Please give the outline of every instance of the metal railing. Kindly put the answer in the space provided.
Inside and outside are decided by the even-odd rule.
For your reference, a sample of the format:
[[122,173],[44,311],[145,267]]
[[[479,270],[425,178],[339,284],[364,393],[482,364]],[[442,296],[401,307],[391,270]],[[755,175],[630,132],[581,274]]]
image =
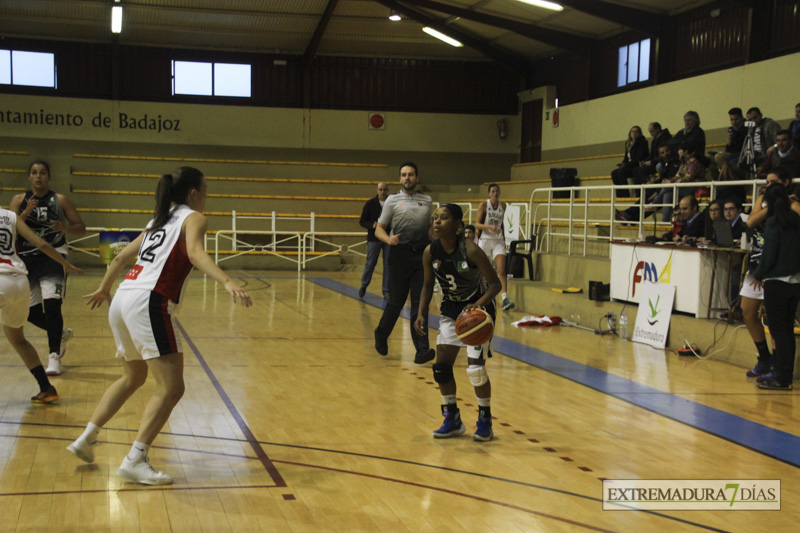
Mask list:
[[[691,188],[709,188],[709,198],[716,198],[718,190],[733,187],[743,187],[750,190],[751,199],[758,196],[760,186],[766,183],[765,180],[742,180],[738,181],[720,181],[625,185],[574,186],[567,188],[539,188],[532,191],[528,205],[529,212],[533,214],[532,232],[540,236],[537,242],[537,252],[552,252],[553,237],[566,238],[568,255],[579,255],[573,252],[573,241],[582,241],[581,255],[586,256],[588,243],[592,241],[610,241],[618,238],[620,232],[615,214],[618,209],[637,206],[644,211],[645,206],[637,199],[649,196],[655,190],[672,188],[672,203],[647,204],[647,206],[658,208],[674,207],[679,203],[678,189]],[[646,222],[644,216],[640,216],[638,221],[626,221],[625,223],[638,229],[638,234],[643,236],[650,227],[657,227],[657,219],[652,222]],[[630,201],[626,198],[621,199],[616,195],[620,189],[632,190],[640,196]],[[608,235],[590,234],[588,229],[592,226],[609,226]],[[570,197],[559,201],[553,198],[554,192],[568,192]],[[607,208],[607,216],[590,216],[590,207],[596,212]],[[568,215],[554,216],[555,209],[566,210]],[[564,231],[558,231],[558,223],[564,223]],[[752,201],[743,205],[751,207]],[[705,206],[708,202],[703,201],[700,206]]]
[[[302,235],[302,268],[305,269],[310,261],[336,254],[352,253],[361,256],[366,257],[366,251],[362,252],[354,248],[362,246],[366,247],[368,241],[364,239],[364,232],[307,232]],[[307,251],[313,251],[316,243],[326,244],[332,248],[328,251],[324,252],[319,252],[309,259]],[[320,238],[321,237],[342,237],[360,239],[356,244],[334,242],[328,239]]]

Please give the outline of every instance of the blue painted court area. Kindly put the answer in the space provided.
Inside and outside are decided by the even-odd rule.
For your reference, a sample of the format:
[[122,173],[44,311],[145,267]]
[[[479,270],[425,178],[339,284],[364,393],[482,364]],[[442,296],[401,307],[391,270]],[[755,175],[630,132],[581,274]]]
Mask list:
[[[494,336],[494,346],[497,351],[505,355],[621,400],[708,433],[796,467],[800,467],[800,437],[756,423],[740,417],[609,373],[511,340]],[[306,280],[358,300],[358,289],[331,279],[314,277]],[[368,294],[360,301],[381,309],[384,303],[382,297]],[[439,317],[430,315],[429,326],[438,330]],[[410,313],[407,305],[400,316],[408,319]]]

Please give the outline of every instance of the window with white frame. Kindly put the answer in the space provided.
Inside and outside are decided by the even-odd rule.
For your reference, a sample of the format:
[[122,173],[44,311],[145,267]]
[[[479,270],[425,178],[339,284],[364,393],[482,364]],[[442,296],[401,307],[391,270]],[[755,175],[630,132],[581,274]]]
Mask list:
[[241,64],[180,61],[173,59],[172,64],[173,95],[189,95],[247,97],[251,97],[251,64]]
[[53,53],[49,53],[15,50],[0,49],[0,84],[56,88],[56,75],[55,58]]
[[621,87],[630,84],[649,80],[651,40],[649,38],[639,42],[633,43],[619,48],[618,71],[618,76],[617,87]]

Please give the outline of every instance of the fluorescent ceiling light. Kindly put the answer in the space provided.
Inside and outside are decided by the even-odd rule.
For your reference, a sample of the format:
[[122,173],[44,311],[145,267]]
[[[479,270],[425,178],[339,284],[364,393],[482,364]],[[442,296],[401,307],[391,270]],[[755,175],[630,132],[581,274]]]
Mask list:
[[114,5],[112,9],[111,28],[112,32],[117,34],[121,33],[122,25],[122,13],[123,9],[122,6]]
[[517,0],[521,2],[538,7],[539,7],[556,11],[562,11],[564,7],[557,3],[544,0]]
[[452,46],[457,47],[462,47],[463,45],[462,43],[436,30],[429,27],[423,27],[422,30],[426,33]]
[[394,21],[400,21],[401,19],[401,15],[395,11],[393,10],[392,10],[389,16],[389,20]]

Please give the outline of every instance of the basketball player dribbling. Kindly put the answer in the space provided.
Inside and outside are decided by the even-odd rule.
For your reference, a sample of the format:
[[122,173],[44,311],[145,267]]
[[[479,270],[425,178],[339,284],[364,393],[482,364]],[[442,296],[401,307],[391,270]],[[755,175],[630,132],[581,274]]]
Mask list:
[[475,226],[479,232],[478,246],[485,252],[487,256],[494,260],[502,288],[501,296],[503,301],[502,309],[506,311],[514,308],[516,304],[508,298],[507,291],[506,260],[507,256],[505,238],[503,228],[503,221],[506,203],[500,201],[500,188],[496,183],[488,186],[489,199],[481,203],[478,210],[477,221]]
[[462,435],[466,429],[461,419],[456,399],[456,384],[452,367],[461,348],[466,347],[468,360],[467,374],[474,388],[479,408],[477,428],[472,438],[479,441],[489,441],[493,436],[490,405],[491,395],[491,386],[485,366],[490,346],[490,341],[482,346],[466,346],[460,341],[455,330],[455,322],[460,314],[476,308],[483,308],[495,319],[494,299],[501,287],[500,281],[485,253],[463,235],[462,209],[457,204],[444,204],[434,213],[432,229],[435,239],[423,252],[424,279],[418,315],[414,324],[417,335],[427,335],[427,316],[433,290],[434,278],[438,281],[443,294],[439,332],[437,338],[436,361],[433,365],[434,379],[439,386],[442,397],[442,413],[445,418],[443,425],[431,434],[438,439]]
[[66,273],[75,272],[83,274],[82,270],[69,263],[57,250],[36,235],[15,212],[0,208],[0,322],[9,341],[39,384],[40,392],[30,399],[36,403],[49,403],[58,399],[57,391],[50,382],[36,350],[24,336],[23,327],[28,317],[30,300],[30,293],[26,265],[16,253],[18,235],[24,239],[58,264]]
[[[85,462],[94,462],[94,449],[100,429],[114,416],[133,393],[143,385],[149,373],[155,377],[157,388],[143,414],[135,442],[116,473],[122,477],[146,485],[163,485],[172,483],[172,477],[151,467],[148,457],[150,446],[168,419],[184,392],[183,369],[183,355],[174,318],[189,273],[193,266],[225,287],[234,302],[247,307],[252,305],[249,295],[232,281],[209,257],[203,246],[208,222],[202,214],[207,198],[207,181],[199,170],[189,167],[182,167],[160,179],[157,189],[155,215],[143,232],[113,259],[99,287],[94,293],[84,296],[93,310],[107,300],[110,304],[109,319],[117,349],[117,357],[123,357],[123,376],[110,386],[98,404],[85,431],[67,449]],[[138,259],[112,297],[110,291],[114,281],[125,266],[138,254]]]

